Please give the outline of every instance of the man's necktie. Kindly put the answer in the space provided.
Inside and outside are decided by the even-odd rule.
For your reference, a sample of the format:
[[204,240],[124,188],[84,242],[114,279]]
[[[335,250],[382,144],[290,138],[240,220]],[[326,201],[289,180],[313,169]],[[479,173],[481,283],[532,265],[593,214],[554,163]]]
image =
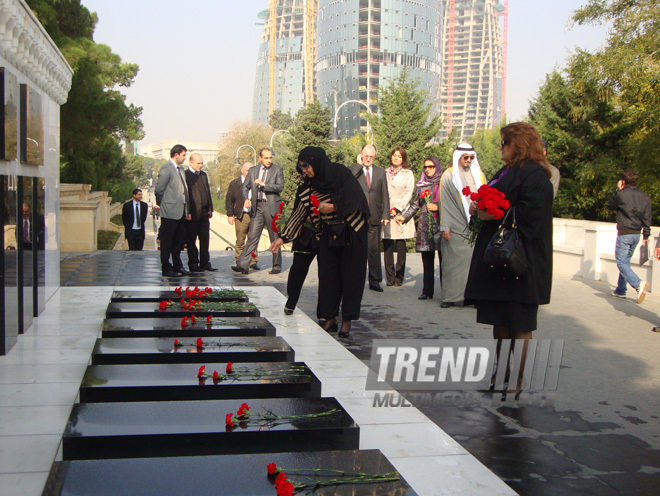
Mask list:
[[140,222],[140,218],[139,205],[137,202],[135,205],[135,213],[136,225],[138,229],[141,228]]
[[24,219],[23,230],[23,240],[26,242],[30,242],[30,234],[29,223],[28,219]]
[[[262,166],[262,168],[260,172],[260,177],[261,181],[265,184],[265,180],[268,169]],[[258,195],[260,200],[265,200],[265,193],[263,190],[263,185],[259,190],[259,195]]]
[[366,179],[369,190],[371,186],[370,173],[370,167],[366,168]]

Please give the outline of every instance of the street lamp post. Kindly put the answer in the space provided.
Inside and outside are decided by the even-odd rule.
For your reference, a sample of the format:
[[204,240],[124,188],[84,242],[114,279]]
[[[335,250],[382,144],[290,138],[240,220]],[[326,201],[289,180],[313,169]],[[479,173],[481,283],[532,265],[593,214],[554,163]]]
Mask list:
[[254,154],[254,160],[253,164],[256,164],[256,159],[257,157],[255,148],[250,145],[246,144],[240,146],[239,147],[236,151],[236,156],[234,165],[239,166],[241,165],[239,158],[239,152],[241,148],[246,147],[247,147],[251,148]]
[[288,132],[290,133],[290,131],[283,129],[282,130],[278,130],[274,132],[270,139],[270,145],[269,147],[272,153],[273,147],[273,137],[279,133]]
[[[358,100],[348,100],[340,105],[336,110],[334,115],[333,124],[333,131],[329,139],[330,142],[336,142],[340,140],[340,137],[337,130],[337,121],[339,110],[345,105],[352,103],[357,103],[366,107],[367,111],[371,114],[373,114],[369,106],[365,103]],[[371,142],[373,145],[373,133],[371,133]]]

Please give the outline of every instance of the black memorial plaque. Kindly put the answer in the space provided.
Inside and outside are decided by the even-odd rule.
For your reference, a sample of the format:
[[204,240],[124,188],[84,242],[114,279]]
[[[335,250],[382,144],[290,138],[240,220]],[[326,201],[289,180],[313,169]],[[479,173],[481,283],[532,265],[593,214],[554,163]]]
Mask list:
[[202,305],[211,305],[213,308],[199,309],[186,309],[178,302],[167,308],[161,308],[157,302],[132,303],[124,302],[109,303],[106,313],[106,318],[128,318],[132,319],[141,318],[152,318],[156,317],[167,318],[178,318],[189,317],[193,314],[198,319],[204,319],[208,316],[219,317],[260,317],[259,311],[254,304],[245,302],[206,302]]
[[207,363],[227,362],[266,362],[295,361],[295,352],[281,337],[262,337],[256,338],[240,337],[228,338],[213,337],[209,338],[124,338],[98,339],[92,353],[92,365],[125,364]]
[[276,332],[275,328],[269,321],[262,317],[243,317],[225,318],[213,317],[210,323],[206,323],[206,318],[199,318],[196,323],[183,325],[182,327],[181,318],[165,318],[155,317],[151,319],[144,318],[138,319],[123,318],[111,319],[104,319],[102,333],[102,338],[133,337],[189,337],[224,336],[228,337],[239,336],[275,336]]
[[359,449],[359,428],[350,416],[334,398],[281,398],[245,400],[249,409],[249,417],[233,420],[234,426],[227,426],[226,414],[235,416],[243,401],[237,400],[113,403],[83,403],[74,405],[63,437],[63,460],[113,458],[129,458],[213,455],[219,454],[290,451],[309,451],[351,449]]
[[[181,294],[174,291],[167,291],[163,290],[153,291],[114,291],[111,298],[111,302],[125,302],[130,303],[141,302],[156,302],[172,300],[174,302],[179,302],[182,297],[188,300],[191,298],[198,299],[197,297],[187,294],[185,288]],[[213,292],[202,297],[202,301],[223,302],[248,302],[249,298],[245,291],[239,290],[220,288],[216,288]]]
[[337,472],[314,473],[308,478],[291,470],[311,470],[305,474],[311,474],[312,469],[332,470],[347,474],[359,472],[376,476],[389,474],[396,480],[357,484],[335,485],[321,487],[314,492],[307,490],[297,494],[345,496],[370,496],[379,495],[416,496],[417,494],[379,450],[343,450],[333,451],[299,452],[189,457],[89,460],[54,462],[42,496],[86,495],[103,496],[130,495],[179,496],[194,494],[210,494],[222,496],[250,495],[255,496],[273,496],[277,493],[274,485],[275,477],[267,475],[267,464],[274,463],[283,469],[293,483],[311,484],[341,478]]
[[[226,363],[207,363],[206,368],[209,377],[204,380],[198,378],[199,368],[197,364],[121,365],[92,365],[87,368],[80,387],[80,402],[182,401],[193,400],[289,397],[319,397],[321,393],[321,383],[304,363],[273,362],[275,363],[239,363],[234,365],[235,373],[226,375]],[[215,381],[211,376],[216,370],[220,377]]]

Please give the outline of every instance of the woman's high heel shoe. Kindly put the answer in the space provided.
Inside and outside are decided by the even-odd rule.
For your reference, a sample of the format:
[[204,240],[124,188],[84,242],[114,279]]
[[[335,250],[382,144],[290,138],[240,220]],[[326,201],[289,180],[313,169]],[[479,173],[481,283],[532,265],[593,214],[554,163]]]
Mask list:
[[294,309],[291,309],[284,307],[284,314],[287,315],[292,315],[294,311]]
[[336,319],[333,318],[333,319],[322,321],[320,319],[319,324],[324,330],[329,333],[337,332],[338,328],[338,324]]
[[342,330],[341,329],[338,333],[338,337],[341,338],[348,338],[350,335],[350,331],[351,327],[350,325],[350,321],[346,321],[349,322],[348,326],[348,330],[346,331],[343,330],[344,329],[344,325],[342,325]]

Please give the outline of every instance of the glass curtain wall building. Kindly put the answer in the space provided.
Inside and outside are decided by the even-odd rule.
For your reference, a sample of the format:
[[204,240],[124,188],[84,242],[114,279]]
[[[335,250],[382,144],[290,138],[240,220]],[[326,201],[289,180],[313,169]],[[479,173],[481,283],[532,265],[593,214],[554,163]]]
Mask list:
[[253,121],[267,125],[269,115],[276,109],[293,116],[309,102],[315,98],[315,20],[318,0],[270,0],[269,9],[262,11],[258,16],[265,22],[258,54],[253,104]]
[[442,51],[443,69],[442,84],[440,92],[441,114],[444,125],[440,132],[440,137],[445,137],[454,129],[461,138],[471,137],[478,128],[495,128],[503,118],[503,47],[500,20],[504,8],[495,0],[445,0],[443,16],[443,42]]
[[[438,0],[319,0],[317,20],[317,77],[319,102],[334,111],[347,100],[357,100],[366,104],[373,112],[377,112],[377,88],[407,68],[411,77],[419,80],[420,88],[435,98],[440,82],[440,42],[441,14]],[[367,123],[359,115],[364,106],[357,104],[344,105],[339,113],[337,127],[340,136],[351,136],[359,132],[367,132]]]

